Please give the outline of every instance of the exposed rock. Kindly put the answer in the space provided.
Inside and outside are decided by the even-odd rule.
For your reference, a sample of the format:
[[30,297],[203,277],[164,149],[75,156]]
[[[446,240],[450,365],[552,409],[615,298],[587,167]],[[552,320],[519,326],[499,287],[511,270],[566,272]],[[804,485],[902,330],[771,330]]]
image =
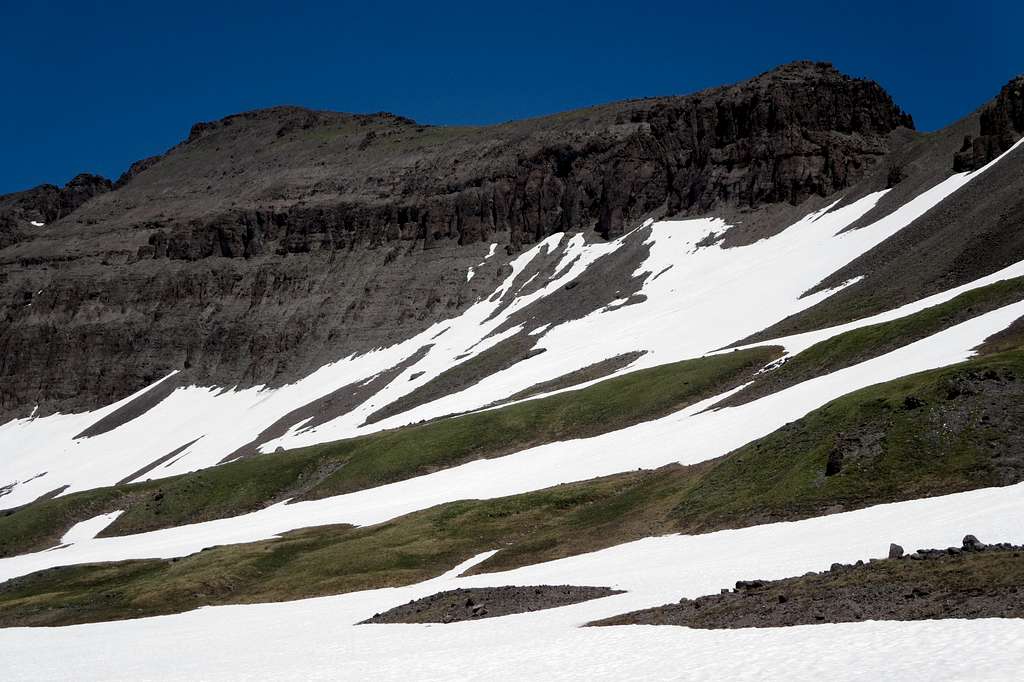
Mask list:
[[980,551],[985,549],[986,545],[978,540],[974,535],[968,534],[963,538],[962,545],[963,551]]
[[621,593],[610,588],[563,585],[541,585],[536,586],[456,589],[442,592],[395,607],[383,613],[378,613],[362,623],[447,623],[528,612],[557,607]]
[[954,155],[953,170],[957,172],[977,170],[1010,148],[1024,133],[1024,76],[1019,76],[1003,87],[994,101],[984,107],[980,113],[980,133],[975,137],[965,136],[961,150]]
[[[839,287],[855,277],[862,279],[818,303],[738,342],[736,346],[786,336],[862,318],[956,287],[998,271],[1024,258],[1024,231],[1018,229],[1024,217],[1024,149],[1018,149],[891,237],[834,272],[804,294],[808,295]],[[912,140],[894,151],[887,163],[901,163],[909,174],[849,229],[856,229],[877,221],[948,177],[953,169],[950,160],[962,144],[965,134],[976,138],[984,110],[998,105],[999,99],[943,130],[928,134],[914,134]],[[844,203],[885,187],[885,173],[876,172],[844,197]],[[1002,96],[1004,112],[1011,109],[1017,95]],[[1019,91],[1020,78],[1003,87],[1003,93]]]
[[114,187],[107,178],[82,172],[61,188],[47,183],[28,190],[0,196],[0,250],[32,236],[33,228],[40,227],[36,223],[48,224],[68,215],[95,196],[108,192]]
[[904,555],[904,551],[903,547],[895,543],[891,543],[889,547],[888,554],[888,558],[893,559],[899,559]]
[[[590,625],[650,624],[710,628],[773,627],[829,622],[833,623],[869,620],[913,620],[947,618],[1024,618],[1024,590],[1018,589],[1024,577],[1024,547],[1000,543],[966,553],[953,554],[941,549],[922,549],[911,555],[886,559],[853,566],[834,564],[830,571],[773,581],[738,581],[736,592],[724,589],[718,595],[709,595],[612,617]],[[738,588],[755,583],[760,586],[755,590]]]
[[119,188],[126,184],[135,177],[161,160],[162,155],[154,155],[135,162],[115,181],[114,188]]
[[[496,266],[466,282],[465,269],[480,262],[479,242],[498,241],[509,255],[557,230],[593,230],[612,238],[648,216],[704,214],[712,210],[797,204],[847,188],[884,162],[893,130],[913,123],[874,82],[843,76],[829,65],[798,61],[741,83],[685,96],[634,100],[485,128],[428,127],[391,114],[350,115],[285,107],[250,112],[195,125],[186,140],[165,154],[135,163],[111,191],[93,199],[40,235],[0,219],[0,319],[0,420],[39,407],[39,414],[94,408],[134,392],[172,369],[188,370],[190,382],[206,385],[281,385],[340,357],[402,340],[463,309],[496,280]],[[67,214],[67,208],[111,187],[109,182],[80,176],[62,191],[66,197],[46,203],[46,223]]]

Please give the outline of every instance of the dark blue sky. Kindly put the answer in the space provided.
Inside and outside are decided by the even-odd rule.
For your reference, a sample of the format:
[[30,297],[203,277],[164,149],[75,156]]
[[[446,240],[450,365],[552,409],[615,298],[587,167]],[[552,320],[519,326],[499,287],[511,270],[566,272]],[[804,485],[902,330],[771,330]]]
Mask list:
[[620,2],[561,3],[514,0],[507,2],[269,2],[60,2],[0,0],[0,194],[44,182],[62,183],[86,169],[114,178],[134,160],[163,151],[184,137],[192,123],[248,109],[283,103],[354,112],[389,110],[429,123],[491,123],[629,97],[683,93],[745,78],[797,58],[832,61],[841,71],[878,80],[925,130],[940,127],[975,109],[1024,67],[1024,2],[754,2],[750,3]]

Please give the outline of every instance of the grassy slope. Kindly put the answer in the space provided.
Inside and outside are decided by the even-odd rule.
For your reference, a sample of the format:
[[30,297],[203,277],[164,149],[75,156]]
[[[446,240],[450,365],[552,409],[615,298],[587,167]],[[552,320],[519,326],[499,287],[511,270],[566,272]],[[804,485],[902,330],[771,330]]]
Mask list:
[[[494,500],[453,502],[367,528],[309,528],[276,540],[214,548],[179,560],[127,562],[55,569],[0,584],[0,624],[53,624],[128,617],[184,610],[204,604],[280,600],[414,582],[436,575],[483,550],[503,548],[479,570],[499,570],[598,549],[658,533],[703,531],[789,519],[1024,480],[1024,351],[1018,349],[863,389],[835,401],[764,438],[719,459],[691,467],[674,466],[652,471],[630,473]],[[839,472],[826,476],[826,469],[836,450],[845,454]]]
[[743,404],[793,385],[879,356],[929,336],[956,324],[998,308],[1024,299],[1024,276],[999,282],[964,293],[945,303],[936,305],[906,317],[849,331],[818,343],[789,359],[776,370],[760,375],[753,384],[722,402],[719,406]]
[[669,364],[638,371],[564,394],[381,433],[275,454],[262,455],[179,476],[144,483],[91,490],[31,504],[0,516],[0,557],[52,546],[72,523],[115,509],[127,510],[105,534],[127,534],[241,514],[290,498],[313,499],[354,491],[408,478],[475,459],[495,457],[546,442],[597,435],[662,416],[739,384],[781,353],[776,346]]

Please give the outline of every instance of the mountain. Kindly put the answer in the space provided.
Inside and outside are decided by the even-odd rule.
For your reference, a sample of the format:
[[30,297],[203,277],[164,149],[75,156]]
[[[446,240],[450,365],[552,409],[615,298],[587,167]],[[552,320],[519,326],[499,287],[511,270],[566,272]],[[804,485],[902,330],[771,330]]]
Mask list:
[[[111,662],[89,651],[79,672],[86,678],[165,677],[173,665],[188,677],[330,677],[342,658],[353,676],[451,677],[470,663],[478,675],[544,677],[571,669],[578,675],[672,677],[685,665],[697,676],[728,678],[764,671],[785,655],[790,678],[852,677],[847,654],[868,674],[994,677],[1014,667],[1024,599],[1013,587],[1024,573],[1024,413],[1024,77],[1013,80],[976,112],[938,132],[922,133],[877,83],[844,75],[828,64],[795,61],[743,82],[687,95],[633,100],[487,127],[426,126],[393,114],[344,114],[278,106],[196,125],[180,145],[134,165],[114,183],[93,175],[0,198],[0,627],[81,626],[0,630],[21,675],[52,678],[60,659],[39,654],[92,642],[118,649]],[[598,623],[687,623],[701,629],[576,626]],[[824,623],[836,625],[732,631],[719,628]],[[151,637],[191,643],[186,651],[152,646]]]
[[88,200],[113,188],[113,183],[103,177],[82,172],[61,188],[54,185],[41,185],[26,191],[0,196],[0,249],[31,237],[32,231],[30,227],[42,227],[47,223],[54,222],[76,210]]
[[[825,64],[796,63],[740,84],[682,97],[632,101],[486,128],[428,127],[388,114],[360,116],[279,107],[195,125],[188,139],[159,158],[137,165],[120,187],[46,228],[22,227],[23,238],[0,254],[7,277],[1,282],[7,328],[0,341],[5,361],[0,368],[0,415],[25,416],[38,404],[41,413],[93,409],[125,396],[173,370],[189,370],[189,381],[203,385],[283,385],[345,355],[406,339],[468,306],[495,277],[466,283],[465,272],[494,241],[509,255],[558,231],[581,230],[594,237],[617,237],[649,217],[703,215],[714,209],[741,216],[761,206],[801,204],[852,185],[878,164],[889,148],[891,132],[912,124],[877,84],[843,76]],[[773,228],[752,225],[751,239]],[[784,211],[780,225],[796,213]]]

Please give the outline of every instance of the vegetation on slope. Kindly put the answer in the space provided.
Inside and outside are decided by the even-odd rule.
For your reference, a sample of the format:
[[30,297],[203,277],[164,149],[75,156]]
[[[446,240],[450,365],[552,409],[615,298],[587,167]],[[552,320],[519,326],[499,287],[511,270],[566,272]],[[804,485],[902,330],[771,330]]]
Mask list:
[[32,504],[0,514],[0,557],[51,547],[73,523],[113,510],[127,510],[104,534],[109,535],[129,534],[246,513],[288,499],[317,499],[402,480],[476,459],[495,457],[552,441],[593,436],[672,413],[692,403],[724,391],[748,379],[757,370],[780,355],[779,347],[766,347],[664,365],[613,378],[579,390],[522,403],[355,438],[279,453],[262,455],[171,478],[90,490]]
[[[1017,277],[966,292],[944,303],[936,305],[902,318],[852,330],[822,341],[789,358],[777,369],[759,375],[751,385],[721,402],[716,407],[743,404],[813,378],[869,360],[934,334],[942,330],[988,312],[1024,299],[1024,277]],[[1014,347],[1016,343],[1008,343],[995,350],[1004,350]]]
[[502,549],[475,570],[495,571],[595,550],[647,536],[672,532],[701,532],[781,520],[792,520],[884,503],[1024,481],[1024,351],[1018,349],[866,388],[841,398],[759,440],[718,459],[688,467],[671,466],[652,471],[637,471],[500,499],[455,501],[366,528],[320,527],[293,532],[279,539],[213,548],[178,560],[148,560],[51,569],[0,584],[0,625],[43,625],[132,617],[185,610],[206,604],[283,600],[416,582],[436,575],[484,550]]

